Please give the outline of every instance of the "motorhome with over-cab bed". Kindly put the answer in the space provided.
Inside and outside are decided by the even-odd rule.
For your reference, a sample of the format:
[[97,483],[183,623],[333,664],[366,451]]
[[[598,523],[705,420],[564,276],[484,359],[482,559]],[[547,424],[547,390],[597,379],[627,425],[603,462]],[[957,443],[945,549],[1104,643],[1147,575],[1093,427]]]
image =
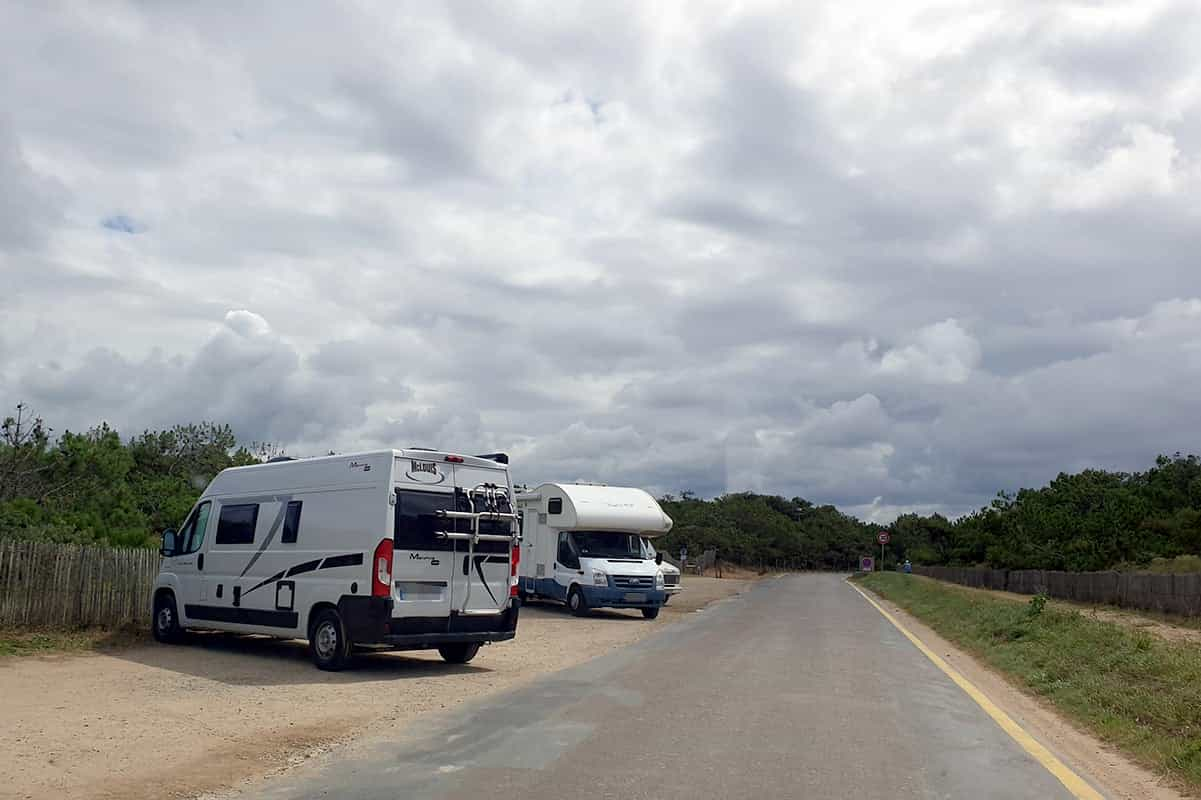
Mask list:
[[601,607],[639,609],[646,618],[654,619],[667,599],[660,557],[651,557],[643,541],[669,532],[673,522],[651,495],[641,489],[587,484],[544,483],[532,491],[519,494],[517,500],[522,519],[523,538],[519,572],[519,590],[524,598],[562,601],[577,616]]

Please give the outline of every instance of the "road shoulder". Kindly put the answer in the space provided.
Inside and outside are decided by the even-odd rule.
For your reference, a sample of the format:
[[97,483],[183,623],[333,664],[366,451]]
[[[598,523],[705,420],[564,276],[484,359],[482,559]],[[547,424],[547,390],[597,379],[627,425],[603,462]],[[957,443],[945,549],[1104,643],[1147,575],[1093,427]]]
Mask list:
[[890,601],[864,587],[858,587],[892,615],[926,646],[959,672],[1028,733],[1087,781],[1115,800],[1181,800],[1185,797],[1166,778],[1158,776],[1133,762],[1115,749],[1073,726],[1038,700],[1017,689],[1003,677],[945,639],[918,619]]

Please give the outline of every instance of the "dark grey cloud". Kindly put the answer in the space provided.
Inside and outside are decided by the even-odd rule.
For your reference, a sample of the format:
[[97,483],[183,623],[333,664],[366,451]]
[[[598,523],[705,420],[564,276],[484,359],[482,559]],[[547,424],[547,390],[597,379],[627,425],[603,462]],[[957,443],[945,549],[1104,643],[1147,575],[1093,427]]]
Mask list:
[[595,480],[706,494],[752,489],[837,503],[876,520],[910,509],[961,514],[1005,490],[1086,466],[1140,469],[1159,451],[1191,450],[1201,433],[1190,398],[1201,381],[1201,276],[1192,261],[1200,246],[1201,104],[1194,4],[1111,2],[1082,13],[1075,4],[1031,2],[994,9],[919,3],[882,15],[875,4],[555,4],[329,7],[306,2],[252,7],[235,15],[219,5],[26,6],[0,34],[0,271],[0,394],[35,405],[59,430],[107,419],[126,431],[206,417],[232,423],[244,439],[277,440],[297,454],[409,444],[512,453],[518,480]]

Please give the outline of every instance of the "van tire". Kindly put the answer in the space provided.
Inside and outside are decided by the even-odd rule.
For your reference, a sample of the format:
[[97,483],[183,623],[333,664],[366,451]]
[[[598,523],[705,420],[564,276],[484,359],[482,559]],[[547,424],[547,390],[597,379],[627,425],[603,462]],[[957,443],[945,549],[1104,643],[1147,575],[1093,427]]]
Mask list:
[[185,637],[185,633],[179,622],[179,617],[173,592],[166,591],[158,595],[154,604],[154,612],[152,620],[152,632],[155,639],[161,643],[176,644],[181,643]]
[[589,610],[587,601],[582,592],[578,586],[572,586],[567,597],[567,605],[572,614],[579,616],[584,616],[588,614]]
[[641,609],[643,617],[649,620],[656,619],[659,615],[660,611],[660,607],[645,607]]
[[314,618],[309,635],[310,652],[315,665],[320,669],[330,671],[339,671],[349,664],[352,652],[352,644],[347,636],[345,627],[337,611],[331,608],[326,608],[319,611]]
[[471,661],[479,651],[481,644],[465,642],[442,645],[438,649],[440,655],[447,663],[456,664],[465,664]]

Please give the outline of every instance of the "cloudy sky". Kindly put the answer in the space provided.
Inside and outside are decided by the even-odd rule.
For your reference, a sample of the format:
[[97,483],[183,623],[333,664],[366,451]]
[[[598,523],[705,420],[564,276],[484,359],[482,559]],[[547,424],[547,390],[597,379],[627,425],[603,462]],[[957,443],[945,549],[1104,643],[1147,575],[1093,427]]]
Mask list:
[[242,439],[281,442],[292,455],[406,445],[512,452],[517,480],[589,479],[710,495],[746,489],[802,496],[885,522],[901,510],[965,512],[995,494],[1086,466],[1144,469],[1158,452],[1201,450],[1201,13],[1197,2],[1093,2],[567,3],[214,4],[0,3],[0,401],[29,403],[59,430],[109,421],[125,433],[202,418],[231,423]]

